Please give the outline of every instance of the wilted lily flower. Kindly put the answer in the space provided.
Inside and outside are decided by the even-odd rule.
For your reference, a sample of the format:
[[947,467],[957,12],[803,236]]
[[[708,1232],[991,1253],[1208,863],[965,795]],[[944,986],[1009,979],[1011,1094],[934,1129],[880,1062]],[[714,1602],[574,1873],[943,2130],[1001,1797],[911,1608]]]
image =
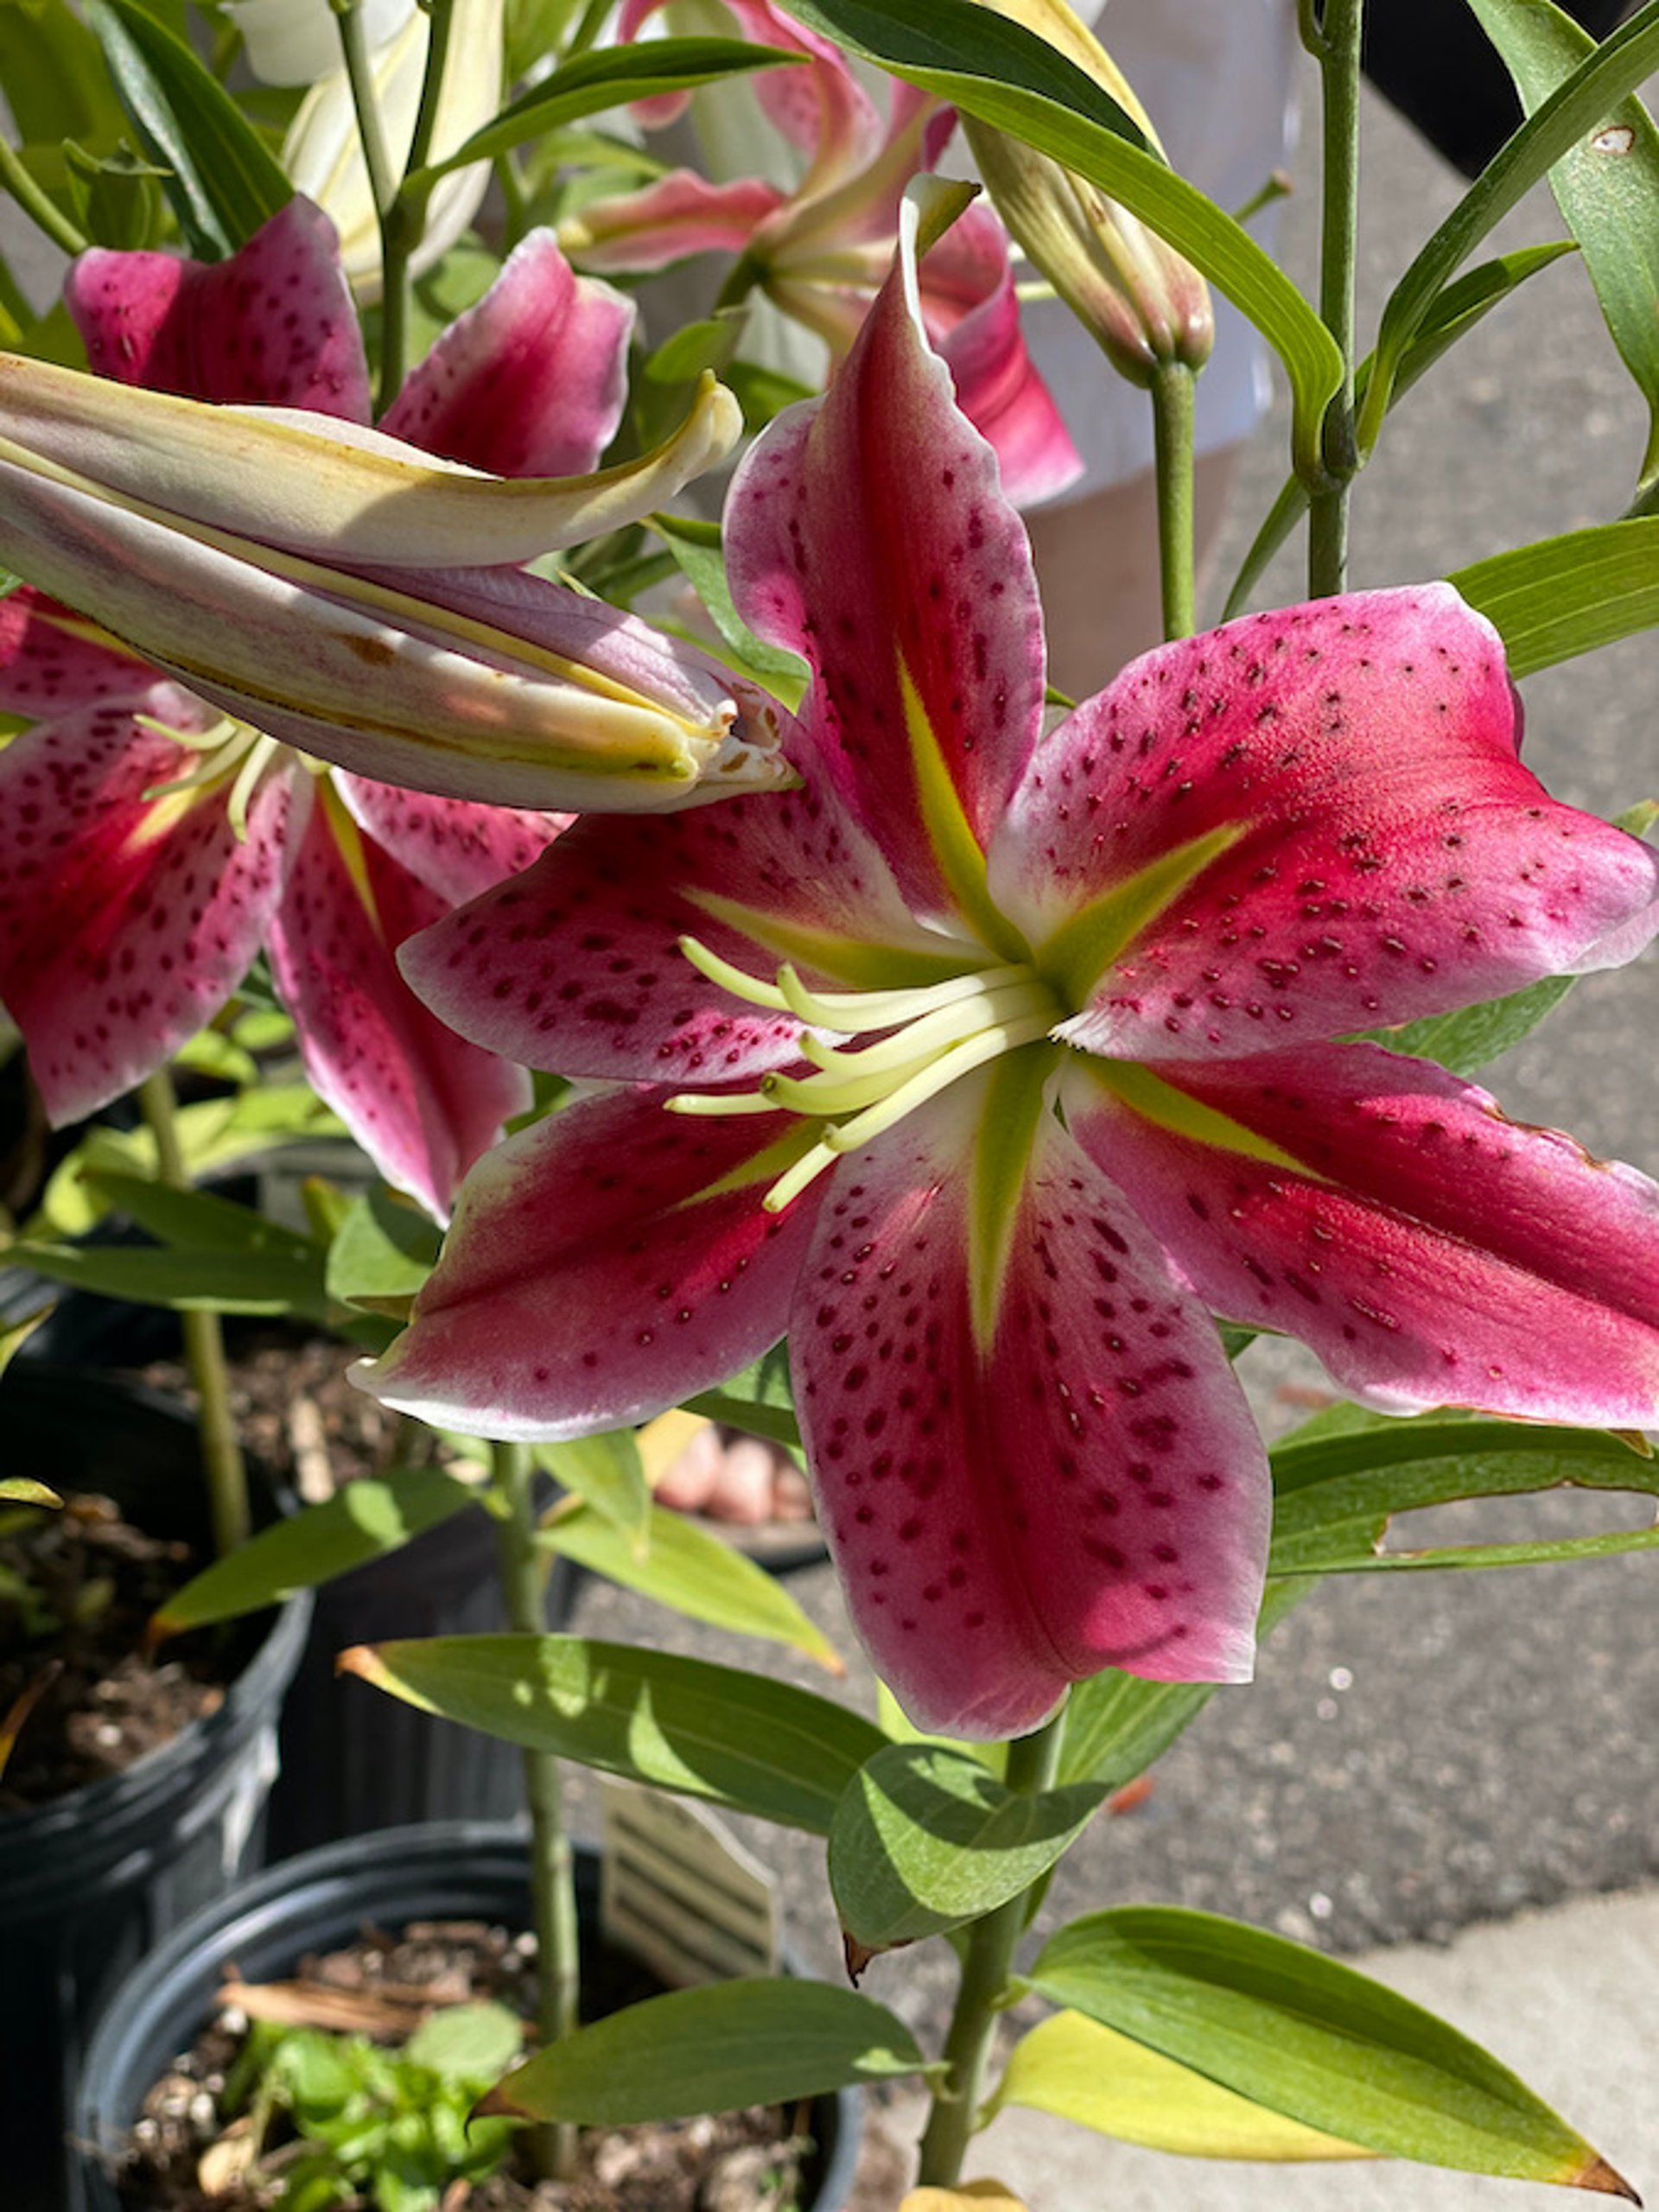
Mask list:
[[[760,293],[826,344],[833,360],[844,357],[894,258],[901,197],[912,177],[932,166],[955,123],[954,111],[893,79],[884,117],[835,46],[766,0],[724,0],[738,28],[753,41],[800,54],[801,63],[760,73],[753,96],[804,166],[790,190],[753,175],[712,183],[689,168],[673,171],[638,191],[588,203],[561,226],[560,240],[578,264],[603,273],[647,272],[705,251],[736,253]],[[969,207],[925,262],[920,296],[924,322],[951,372],[959,404],[997,451],[1007,496],[1023,505],[1052,496],[1074,480],[1083,467],[1058,411],[1025,347],[1004,229],[988,207]],[[618,36],[632,37],[664,0],[628,0],[619,18]],[[683,104],[668,96],[651,105],[660,117]]]
[[[676,435],[637,462],[573,477],[540,475],[515,427],[536,393],[505,389],[517,305],[542,298],[557,261],[556,304],[569,303],[572,278],[544,236],[523,247],[489,301],[456,324],[378,431],[359,426],[367,402],[346,398],[271,295],[270,331],[240,360],[264,361],[263,397],[291,370],[308,410],[220,406],[0,354],[0,556],[47,593],[91,612],[109,635],[242,721],[353,771],[447,797],[543,809],[675,807],[780,779],[776,709],[705,657],[599,602],[508,566],[641,517],[728,450],[741,424],[735,401],[711,381]],[[615,348],[624,304],[574,315],[564,355],[573,408],[598,422],[583,348]],[[99,365],[118,366],[157,305],[112,303]],[[435,458],[409,438],[483,459],[484,467]],[[326,343],[339,346],[351,318],[333,303]],[[461,374],[472,380],[469,423],[448,388]],[[166,306],[159,346],[165,354],[182,308]],[[563,395],[557,378],[538,395],[543,415]],[[230,289],[215,304],[234,311],[254,296]],[[506,459],[517,474],[484,473]]]
[[[392,962],[403,938],[534,858],[568,817],[417,794],[322,767],[315,715],[219,684],[211,707],[39,592],[24,588],[0,605],[0,704],[38,721],[0,756],[0,993],[26,1035],[37,1081],[54,1120],[75,1120],[132,1085],[215,1013],[264,943],[296,1023],[308,1074],[392,1179],[444,1215],[462,1171],[530,1100],[521,1071],[455,1039],[411,997]],[[232,260],[207,267],[162,254],[91,251],[72,269],[67,299],[94,365],[127,383],[320,411],[242,419],[350,434],[369,413],[367,364],[327,219],[297,198]],[[387,417],[393,429],[486,467],[587,470],[612,435],[623,404],[632,308],[605,286],[575,279],[546,233],[525,242],[487,296],[449,329]],[[145,522],[156,578],[168,575],[166,538],[147,505],[108,503],[83,490],[77,527],[89,569],[67,569],[62,528],[48,537],[52,582],[73,589],[143,648],[165,639],[194,662],[227,620],[217,599],[188,609],[149,606],[128,575],[105,575],[126,523]],[[412,642],[397,630],[347,629],[340,600],[313,585],[319,613],[366,653],[340,750],[372,759],[385,757],[389,703],[403,682],[412,728],[455,737],[398,665]],[[493,650],[477,618],[456,622],[450,687],[497,692],[501,709],[545,678],[523,636]],[[281,643],[297,591],[257,570],[273,599],[239,665],[278,685],[298,658],[301,692],[315,674],[305,639]],[[626,624],[614,653],[660,671],[689,699],[702,687],[711,722],[733,711],[722,684]],[[70,391],[92,432],[120,453],[122,410],[140,424],[151,394],[77,378]],[[531,578],[462,577],[467,603],[517,610],[570,597]],[[6,467],[46,511],[70,469],[23,460]],[[211,528],[185,545],[217,557],[228,535]],[[226,419],[221,411],[173,402],[194,427]],[[423,454],[385,439],[400,468],[430,467]],[[530,663],[518,678],[498,663],[505,652]],[[418,648],[429,676],[441,657],[435,642]],[[70,462],[79,448],[54,423]],[[484,782],[502,765],[486,753]]]
[[1659,1412],[1659,1187],[1549,1133],[1516,1126],[1475,1085],[1347,1036],[1626,958],[1659,929],[1659,855],[1547,795],[1517,760],[1518,716],[1496,633],[1444,584],[1341,598],[1253,617],[1139,659],[1044,741],[1041,621],[1026,537],[920,329],[911,270],[891,278],[829,396],[774,423],[734,483],[725,533],[737,601],[754,629],[811,659],[795,793],[642,825],[581,822],[530,870],[411,941],[402,964],[426,1002],[476,1042],[563,1071],[636,1086],[582,1102],[502,1145],[474,1170],[411,1327],[365,1378],[386,1402],[488,1434],[558,1438],[656,1413],[749,1363],[787,1325],[796,1395],[824,1527],[875,1665],[922,1727],[992,1738],[1032,1727],[1073,1680],[1113,1664],[1158,1680],[1248,1676],[1270,1515],[1266,1458],[1211,1314],[1301,1337],[1347,1390],[1400,1412],[1446,1402],[1534,1417],[1636,1425]]

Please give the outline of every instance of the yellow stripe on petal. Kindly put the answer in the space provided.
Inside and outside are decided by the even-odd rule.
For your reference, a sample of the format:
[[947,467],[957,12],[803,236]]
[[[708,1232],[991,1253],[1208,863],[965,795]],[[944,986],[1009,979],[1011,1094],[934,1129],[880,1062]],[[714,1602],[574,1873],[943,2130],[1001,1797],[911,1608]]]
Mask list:
[[1078,1053],[1068,1064],[1068,1075],[1082,1075],[1143,1120],[1160,1128],[1211,1148],[1230,1152],[1321,1183],[1329,1180],[1304,1162],[1221,1112],[1201,1103],[1138,1064]]
[[687,901],[784,962],[826,975],[848,984],[874,989],[925,984],[979,971],[984,965],[982,948],[964,942],[953,947],[944,939],[938,953],[912,947],[867,944],[832,931],[811,930],[700,887],[685,886]]
[[1246,822],[1224,824],[1169,851],[1068,918],[1038,950],[1035,963],[1072,1006],[1085,1006],[1096,982],[1118,954],[1129,945],[1215,861],[1237,843],[1253,825]]
[[963,914],[986,944],[1015,961],[1029,958],[1029,950],[1018,931],[995,906],[989,894],[986,858],[967,817],[925,703],[901,653],[898,658],[899,684],[921,816],[944,880]]
[[993,1068],[973,1156],[969,1232],[969,1306],[976,1344],[982,1357],[988,1357],[995,1338],[996,1324],[1030,1154],[1044,1103],[1044,1089],[1057,1061],[1056,1048],[1037,1045],[1015,1052]]

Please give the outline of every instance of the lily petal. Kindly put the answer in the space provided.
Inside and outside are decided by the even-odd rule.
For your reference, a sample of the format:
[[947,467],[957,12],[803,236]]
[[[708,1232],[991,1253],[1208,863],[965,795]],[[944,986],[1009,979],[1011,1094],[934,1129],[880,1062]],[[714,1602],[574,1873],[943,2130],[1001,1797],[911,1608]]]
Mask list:
[[1270,1492],[1263,1448],[1208,1315],[1174,1282],[1157,1244],[1047,1111],[1039,1115],[1007,1232],[1007,1258],[988,1322],[974,1315],[974,1195],[990,1077],[971,1078],[835,1173],[791,1319],[798,1409],[819,1489],[820,1511],[861,1636],[914,1724],[953,1737],[999,1738],[1030,1730],[1051,1711],[1069,1682],[1113,1664],[1157,1680],[1248,1680],[1266,1553]]
[[775,744],[782,713],[760,694],[743,693],[747,725],[723,669],[632,618],[516,569],[365,576],[334,569],[218,531],[190,532],[0,459],[5,511],[0,544],[50,588],[97,606],[101,623],[195,691],[269,734],[359,773],[453,797],[566,811],[596,804],[626,810],[671,809],[789,778]]
[[921,264],[921,305],[929,333],[951,373],[958,403],[969,420],[996,451],[1005,497],[1020,507],[1055,495],[1079,478],[1084,467],[1062,416],[1026,347],[1004,231],[990,210],[977,205],[967,208]]
[[1043,649],[1036,590],[1026,533],[999,490],[995,456],[955,408],[949,370],[927,345],[920,327],[913,257],[916,207],[906,204],[906,247],[826,397],[780,415],[741,466],[728,503],[726,532],[734,595],[751,628],[809,658],[818,677],[804,709],[821,765],[882,849],[907,896],[924,913],[987,926],[982,848],[1013,792],[1039,734],[1043,694]]
[[636,318],[633,304],[604,283],[576,277],[549,231],[537,230],[521,241],[484,297],[454,321],[410,377],[380,425],[385,432],[445,458],[506,477],[579,476],[595,470],[620,421],[626,398],[628,349]]
[[137,701],[91,706],[35,725],[0,752],[0,995],[25,1037],[35,1079],[54,1123],[77,1121],[132,1087],[204,1025],[247,971],[281,893],[289,845],[304,817],[309,780],[291,766],[268,771],[251,794],[240,840],[228,814],[223,785],[146,799],[144,794],[194,768],[194,753],[134,721],[134,705],[174,729],[201,730],[213,716],[174,687],[156,682]]
[[879,854],[831,798],[784,792],[686,816],[617,824],[594,818],[579,822],[536,868],[434,925],[404,949],[403,971],[424,1001],[461,1034],[527,1064],[581,1077],[702,1086],[747,1080],[799,1059],[799,1019],[743,1003],[696,969],[678,948],[688,936],[752,976],[767,981],[791,959],[815,982],[856,983],[868,947],[882,944],[887,969],[899,969],[908,949],[918,982],[948,973],[938,946],[912,925]]
[[[1036,756],[992,849],[991,889],[1083,1010],[1061,1033],[1090,1051],[1127,1058],[1230,1057],[1425,1015],[1497,996],[1545,975],[1580,971],[1626,959],[1659,928],[1659,855],[1624,833],[1551,799],[1517,758],[1520,718],[1495,631],[1444,584],[1329,600],[1260,615],[1147,654],[1065,722]],[[1177,862],[1185,850],[1194,864],[1141,902],[1124,889],[1141,871]]]
[[230,259],[208,264],[164,252],[92,249],[75,259],[65,283],[65,300],[96,373],[118,382],[213,402],[238,402],[296,408],[365,423],[372,418],[368,372],[356,309],[341,268],[335,228],[320,208],[296,194]]
[[776,1172],[766,1158],[788,1131],[789,1116],[771,1115],[687,1126],[664,1110],[655,1090],[582,1101],[497,1147],[479,1163],[463,1187],[441,1261],[417,1299],[412,1324],[380,1361],[353,1370],[353,1379],[391,1406],[497,1438],[563,1439],[651,1417],[748,1364],[775,1342],[817,1206],[810,1192],[781,1217],[765,1213],[758,1198]]
[[690,169],[674,170],[637,191],[589,202],[560,226],[559,241],[575,259],[591,270],[615,273],[653,271],[706,251],[742,252],[759,226],[782,205],[783,194],[760,179],[741,179],[727,184],[713,184]]
[[157,682],[155,670],[102,642],[99,626],[30,587],[23,586],[0,601],[0,710],[33,719],[47,718],[103,699],[137,699]]
[[1637,1427],[1659,1419],[1659,1279],[1654,1269],[1659,1187],[1630,1168],[1594,1161],[1569,1136],[1512,1123],[1490,1094],[1432,1065],[1358,1044],[1297,1049],[1226,1064],[1173,1062],[1141,1072],[1125,1093],[1119,1071],[1071,1060],[1065,1095],[1068,1122],[1083,1149],[1125,1191],[1200,1295],[1216,1310],[1247,1324],[1285,1329],[1310,1344],[1344,1389],[1389,1413],[1451,1404],[1535,1419]]
[[499,1136],[503,1123],[532,1103],[524,1071],[457,1039],[415,999],[399,976],[394,958],[398,944],[442,910],[441,899],[371,839],[361,836],[333,794],[325,791],[315,806],[268,938],[273,973],[294,1022],[312,1087],[340,1114],[389,1182],[414,1196],[440,1220],[447,1219],[461,1177]]
[[341,772],[334,777],[334,786],[359,826],[450,907],[460,905],[528,868],[575,817],[441,798]]
[[0,353],[0,452],[10,468],[73,477],[111,500],[141,502],[187,524],[245,532],[256,522],[262,543],[349,564],[423,569],[515,564],[642,518],[731,450],[742,426],[734,397],[708,376],[685,421],[668,441],[638,460],[579,478],[500,478],[439,459],[376,430],[288,410],[217,407],[166,393],[124,387],[48,363]]

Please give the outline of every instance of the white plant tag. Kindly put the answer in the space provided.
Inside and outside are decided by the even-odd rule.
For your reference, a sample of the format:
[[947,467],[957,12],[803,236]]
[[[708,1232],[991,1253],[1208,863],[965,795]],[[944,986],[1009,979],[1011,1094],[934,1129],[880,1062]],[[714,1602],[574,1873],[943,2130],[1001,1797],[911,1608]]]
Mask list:
[[776,1880],[709,1812],[637,1785],[605,1779],[601,1784],[603,1832],[601,1909],[605,1939],[630,1952],[675,1987],[737,1976],[774,1974],[779,1969]]

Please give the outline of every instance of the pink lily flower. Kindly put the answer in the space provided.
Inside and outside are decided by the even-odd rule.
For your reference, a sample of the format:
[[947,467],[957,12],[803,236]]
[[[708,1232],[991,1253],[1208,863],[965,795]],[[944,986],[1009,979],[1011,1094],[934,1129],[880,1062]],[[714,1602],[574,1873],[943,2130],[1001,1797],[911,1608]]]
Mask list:
[[1042,740],[1043,639],[1026,535],[922,331],[909,267],[891,277],[830,393],[771,425],[733,484],[725,533],[736,599],[754,629],[813,664],[794,754],[803,791],[636,826],[583,819],[531,869],[410,942],[404,972],[444,1020],[490,1048],[619,1084],[511,1139],[475,1168],[410,1327],[362,1379],[387,1402],[499,1436],[562,1437],[656,1413],[753,1360],[784,1326],[822,1521],[874,1662],[921,1727],[989,1738],[1031,1728],[1075,1680],[1111,1664],[1159,1681],[1248,1677],[1270,1519],[1266,1457],[1211,1315],[1302,1338],[1348,1392],[1402,1413],[1446,1402],[1533,1418],[1635,1426],[1659,1411],[1659,1186],[1551,1133],[1516,1126],[1474,1084],[1347,1036],[1628,958],[1659,930],[1659,855],[1549,797],[1518,760],[1519,716],[1496,633],[1444,584],[1355,595],[1258,615],[1149,653]]
[[[753,87],[764,115],[798,153],[804,173],[790,192],[752,175],[714,184],[690,169],[675,170],[639,190],[588,204],[560,228],[561,243],[580,265],[603,273],[645,273],[703,251],[735,253],[766,298],[826,342],[834,360],[843,359],[895,254],[902,192],[912,176],[933,165],[955,126],[955,111],[894,79],[884,118],[835,47],[766,0],[725,0],[744,34],[755,42],[801,54],[801,64],[760,73]],[[1077,479],[1083,464],[1048,391],[1025,348],[1004,227],[988,206],[967,211],[925,264],[920,302],[927,331],[950,366],[960,405],[998,452],[1006,494],[1021,505],[1052,496]],[[618,37],[632,38],[664,0],[629,0],[619,17]],[[669,120],[685,103],[682,95],[639,104],[649,120]]]
[[[296,1025],[308,1077],[392,1181],[444,1217],[461,1174],[531,1099],[524,1070],[454,1039],[410,994],[393,957],[407,936],[534,859],[570,817],[412,793],[322,765],[216,710],[141,662],[114,651],[68,610],[26,587],[0,607],[0,707],[41,718],[0,755],[0,993],[24,1034],[48,1111],[59,1123],[83,1117],[157,1067],[226,1001],[263,943]],[[294,407],[361,424],[370,422],[368,364],[331,223],[296,197],[231,260],[207,266],[162,253],[89,251],[71,270],[67,298],[95,368],[119,381],[203,399]],[[620,417],[633,310],[607,286],[573,276],[549,234],[524,245],[485,298],[451,327],[396,401],[382,428],[436,454],[503,474],[573,474],[592,470]]]

